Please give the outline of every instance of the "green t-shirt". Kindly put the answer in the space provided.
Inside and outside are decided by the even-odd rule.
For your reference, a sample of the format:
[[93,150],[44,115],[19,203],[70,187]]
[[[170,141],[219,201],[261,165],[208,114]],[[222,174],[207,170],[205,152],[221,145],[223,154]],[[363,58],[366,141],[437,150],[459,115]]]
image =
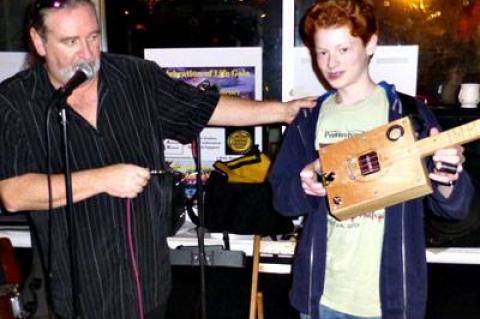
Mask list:
[[[381,316],[379,285],[380,264],[384,230],[384,209],[339,222],[329,214],[328,219],[326,270],[324,290],[320,303],[338,311],[358,316]],[[333,95],[326,99],[322,106],[317,125],[316,139],[315,143],[319,146],[334,143],[382,125],[388,122],[388,102],[385,91],[378,85],[374,92],[366,99],[352,105],[338,105]]]

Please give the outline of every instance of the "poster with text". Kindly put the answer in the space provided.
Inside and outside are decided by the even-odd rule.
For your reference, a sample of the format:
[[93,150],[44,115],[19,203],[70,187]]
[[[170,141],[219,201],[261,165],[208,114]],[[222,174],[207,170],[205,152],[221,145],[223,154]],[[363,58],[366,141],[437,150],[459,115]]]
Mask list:
[[[309,5],[300,1],[282,0],[282,100],[287,101],[306,96],[318,96],[322,94],[326,91],[320,80],[318,75],[314,69],[318,69],[312,60],[309,50],[302,43],[299,31],[301,19]],[[370,62],[370,73],[374,81],[378,82],[383,80],[395,85],[398,91],[414,96],[416,95],[419,45],[379,45]]]
[[[157,62],[166,72],[172,78],[186,82],[194,86],[205,86],[219,91],[220,95],[226,95],[249,99],[261,100],[262,69],[261,64],[262,53],[261,48],[200,48],[196,49],[145,49],[145,58]],[[207,174],[216,160],[228,161],[246,153],[256,145],[262,148],[262,127],[209,127],[202,131],[200,140],[202,165]],[[165,144],[165,153],[167,161],[171,162],[171,167],[188,173],[193,172],[194,166],[191,144],[182,145],[176,141],[166,139]]]
[[[386,81],[395,85],[398,91],[415,96],[416,92],[418,61],[418,55],[419,47],[416,45],[405,45],[401,46],[378,46],[369,66],[371,76],[375,82]],[[285,91],[285,96],[289,99],[307,96],[317,96],[322,94],[326,91],[314,69],[310,53],[306,47],[295,47],[293,50],[293,77],[292,75],[293,82],[290,87],[284,86]]]

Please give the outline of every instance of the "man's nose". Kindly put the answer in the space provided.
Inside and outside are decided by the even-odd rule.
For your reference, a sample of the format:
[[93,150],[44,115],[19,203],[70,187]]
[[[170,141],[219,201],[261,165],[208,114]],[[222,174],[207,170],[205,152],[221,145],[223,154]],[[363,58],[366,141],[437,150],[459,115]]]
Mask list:
[[82,41],[81,40],[81,45],[79,49],[80,49],[80,54],[83,59],[89,59],[93,57],[98,47],[98,45],[97,44],[93,44],[86,40]]

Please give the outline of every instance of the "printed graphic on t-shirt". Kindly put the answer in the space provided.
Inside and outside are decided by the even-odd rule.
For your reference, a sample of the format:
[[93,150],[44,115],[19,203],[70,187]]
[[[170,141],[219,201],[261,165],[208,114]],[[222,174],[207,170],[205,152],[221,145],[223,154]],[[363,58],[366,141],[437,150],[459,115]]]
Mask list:
[[348,132],[345,132],[337,130],[330,130],[332,131],[327,131],[323,132],[324,136],[324,138],[330,140],[334,139],[339,140],[347,139],[359,134],[363,133],[365,131],[356,130]]
[[356,228],[360,227],[362,219],[366,219],[372,221],[376,221],[380,223],[383,223],[385,218],[383,209],[382,210],[376,211],[366,213],[344,221],[340,222],[334,218],[333,217],[328,219],[329,225],[329,227],[332,227],[344,229],[349,229]]

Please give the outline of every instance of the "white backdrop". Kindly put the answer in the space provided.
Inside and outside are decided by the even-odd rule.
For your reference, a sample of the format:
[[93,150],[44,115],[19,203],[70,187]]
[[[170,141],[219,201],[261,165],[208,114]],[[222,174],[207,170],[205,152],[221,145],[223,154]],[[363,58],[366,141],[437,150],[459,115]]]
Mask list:
[[25,67],[25,63],[26,53],[24,52],[0,52],[0,82],[16,73],[21,70]]

